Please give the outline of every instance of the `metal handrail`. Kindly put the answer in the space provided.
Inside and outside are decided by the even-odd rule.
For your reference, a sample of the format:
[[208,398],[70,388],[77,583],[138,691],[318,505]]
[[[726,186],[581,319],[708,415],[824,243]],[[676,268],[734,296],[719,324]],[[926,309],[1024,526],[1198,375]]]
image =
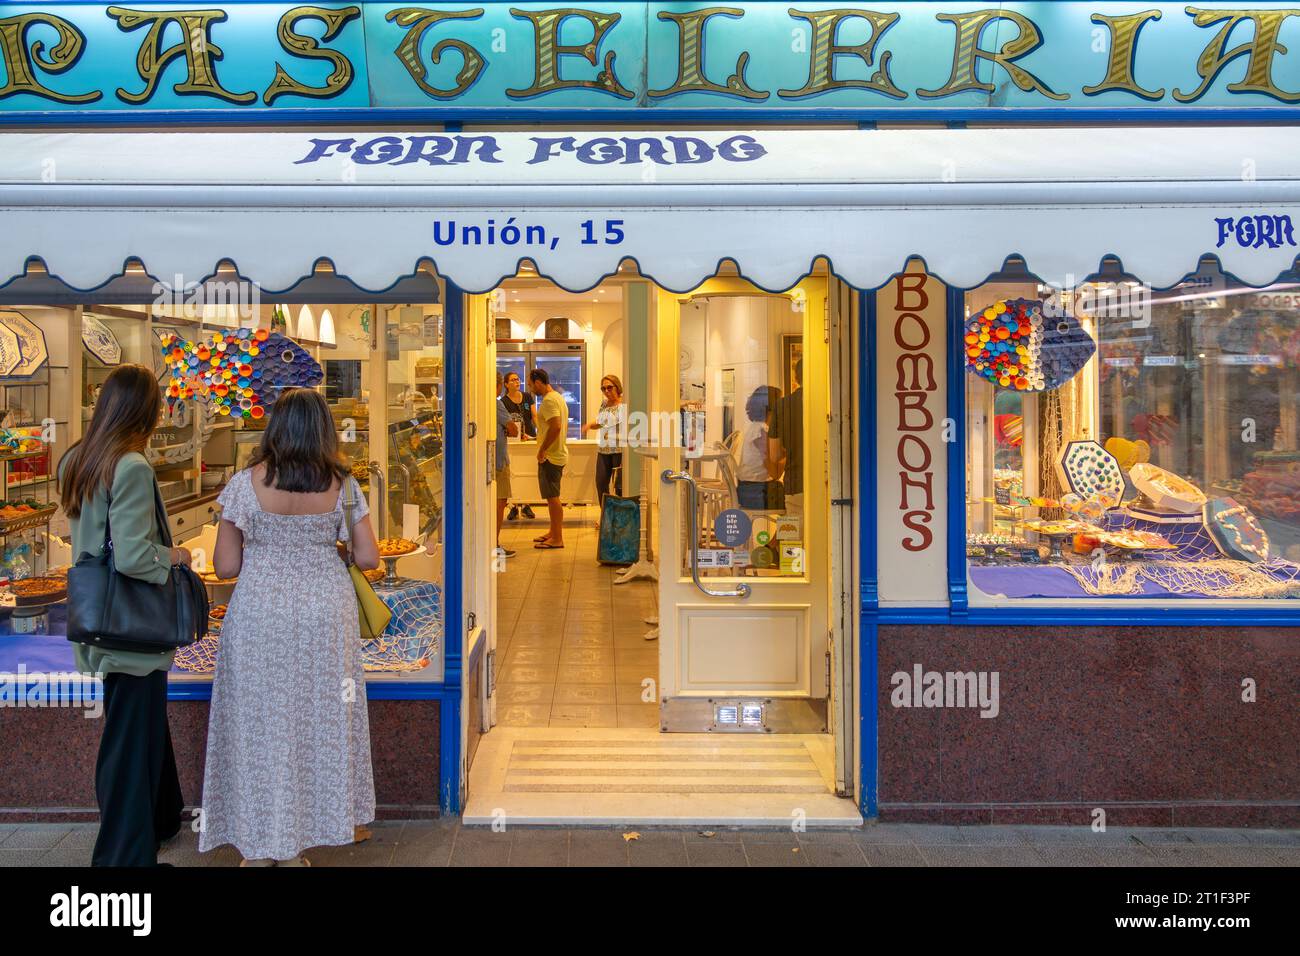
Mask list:
[[747,597],[751,592],[750,586],[741,582],[733,589],[715,590],[705,587],[700,578],[698,559],[699,528],[698,523],[698,490],[694,477],[686,470],[675,472],[669,469],[662,472],[661,479],[663,483],[686,482],[689,488],[691,574],[694,585],[705,595],[713,597]]

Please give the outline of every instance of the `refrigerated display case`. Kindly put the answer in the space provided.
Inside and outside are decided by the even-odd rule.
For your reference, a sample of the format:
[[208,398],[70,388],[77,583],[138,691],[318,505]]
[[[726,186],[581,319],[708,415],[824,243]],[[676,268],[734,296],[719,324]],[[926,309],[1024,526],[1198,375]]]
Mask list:
[[581,438],[584,419],[584,396],[586,381],[586,344],[582,342],[498,343],[497,368],[504,375],[512,371],[520,374],[523,387],[528,389],[528,376],[534,368],[544,369],[548,374],[551,386],[560,392],[568,407],[569,413],[567,437],[571,439]]

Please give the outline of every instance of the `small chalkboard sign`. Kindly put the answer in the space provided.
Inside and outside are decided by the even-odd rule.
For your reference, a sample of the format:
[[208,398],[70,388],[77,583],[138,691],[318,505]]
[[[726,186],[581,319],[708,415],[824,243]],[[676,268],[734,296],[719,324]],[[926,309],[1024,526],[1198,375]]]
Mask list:
[[995,487],[995,492],[994,497],[996,505],[1002,505],[1009,506],[1011,503],[1011,494],[1009,488],[1001,487]]

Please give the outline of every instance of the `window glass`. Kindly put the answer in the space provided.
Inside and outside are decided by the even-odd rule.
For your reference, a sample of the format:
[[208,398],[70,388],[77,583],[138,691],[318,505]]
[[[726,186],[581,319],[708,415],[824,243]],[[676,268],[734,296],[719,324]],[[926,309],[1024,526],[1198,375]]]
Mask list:
[[1264,289],[1246,288],[1208,264],[1170,291],[1153,291],[1133,281],[1093,282],[1059,295],[1031,280],[988,284],[968,292],[962,345],[967,363],[967,555],[973,592],[984,598],[1278,599],[1300,595],[1300,364],[1300,300],[1293,276]]
[[[804,402],[805,299],[776,295],[702,294],[682,304],[679,337],[680,364],[679,395],[687,467],[696,478],[701,576],[707,577],[762,576],[801,576],[807,573],[804,501],[807,408]],[[691,541],[684,540],[683,573],[690,574]],[[719,531],[718,520],[723,511],[741,519]],[[683,522],[683,535],[689,536],[688,522]]]

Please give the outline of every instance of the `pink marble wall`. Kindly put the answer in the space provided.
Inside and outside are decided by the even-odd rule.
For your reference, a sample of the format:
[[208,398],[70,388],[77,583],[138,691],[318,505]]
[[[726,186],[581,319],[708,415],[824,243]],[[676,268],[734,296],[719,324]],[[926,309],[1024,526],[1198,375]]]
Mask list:
[[[83,717],[81,711],[70,709],[0,709],[0,823],[40,820],[96,819],[93,775],[101,722]],[[380,819],[405,819],[438,815],[439,701],[371,700],[368,704],[377,801]],[[187,804],[200,802],[208,709],[206,701],[171,701],[168,715],[178,767]]]
[[[1097,628],[881,626],[879,674],[880,819],[968,823],[1089,823],[1093,809],[1103,806],[1112,825],[1299,826],[1300,815],[1300,630],[1271,628]],[[981,718],[977,709],[893,707],[891,676],[921,663],[926,671],[998,671],[1000,708],[996,718]],[[1254,704],[1242,701],[1242,679],[1254,678],[1258,694]]]

